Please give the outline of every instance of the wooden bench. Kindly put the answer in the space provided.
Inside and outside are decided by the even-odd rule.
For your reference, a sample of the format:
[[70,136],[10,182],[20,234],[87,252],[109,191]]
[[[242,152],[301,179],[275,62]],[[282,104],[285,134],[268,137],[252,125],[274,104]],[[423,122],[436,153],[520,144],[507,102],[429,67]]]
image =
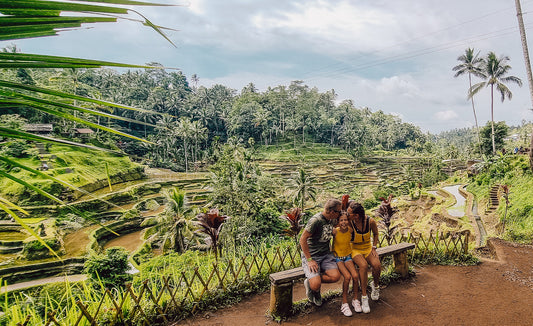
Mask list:
[[[277,316],[290,316],[292,309],[293,282],[304,277],[305,277],[302,266],[288,270],[270,274],[271,285],[270,306],[270,314]],[[416,248],[414,243],[401,243],[378,248],[377,252],[380,258],[386,256],[393,255],[394,267],[395,272],[399,274],[405,279],[408,275],[408,269],[407,250]]]

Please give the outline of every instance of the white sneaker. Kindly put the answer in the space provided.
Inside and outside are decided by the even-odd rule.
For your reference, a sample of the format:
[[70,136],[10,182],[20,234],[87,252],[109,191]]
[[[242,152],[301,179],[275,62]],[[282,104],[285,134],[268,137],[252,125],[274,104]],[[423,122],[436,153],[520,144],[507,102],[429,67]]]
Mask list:
[[380,290],[379,284],[378,286],[376,286],[374,284],[374,282],[371,282],[371,299],[375,301],[379,300]]
[[351,311],[348,303],[343,303],[341,306],[341,311],[344,315],[345,316],[349,317],[352,316],[352,312]]
[[364,296],[361,298],[362,304],[362,311],[365,313],[369,313],[370,311],[369,303],[368,298],[368,296]]
[[321,295],[320,290],[318,291],[312,291],[314,294],[314,302],[316,306],[321,306],[322,304],[322,299]]
[[352,306],[353,306],[355,312],[360,313],[363,311],[361,305],[360,301],[356,299],[355,298],[352,302]]

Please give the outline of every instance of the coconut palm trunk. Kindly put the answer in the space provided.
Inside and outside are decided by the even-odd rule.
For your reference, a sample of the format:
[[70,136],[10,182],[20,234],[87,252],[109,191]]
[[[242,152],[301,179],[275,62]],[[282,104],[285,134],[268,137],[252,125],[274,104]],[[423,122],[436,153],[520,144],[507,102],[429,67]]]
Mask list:
[[[472,107],[473,113],[475,121],[476,130],[478,142],[479,146],[481,146],[481,141],[478,123],[477,116],[475,108],[474,99],[473,95],[471,98],[470,96]],[[470,72],[468,76],[469,78],[469,90],[472,86],[472,80]]]
[[[533,77],[529,55],[527,40],[526,36],[521,8],[520,0],[515,0],[515,4],[517,13],[517,17],[521,39],[522,46],[528,81],[531,101],[533,107]],[[532,130],[530,141],[529,160],[530,168],[533,172],[533,132]]]
[[494,156],[496,154],[495,139],[494,120],[494,99],[493,95],[494,91],[494,84],[491,84],[491,128],[492,148],[492,152]]

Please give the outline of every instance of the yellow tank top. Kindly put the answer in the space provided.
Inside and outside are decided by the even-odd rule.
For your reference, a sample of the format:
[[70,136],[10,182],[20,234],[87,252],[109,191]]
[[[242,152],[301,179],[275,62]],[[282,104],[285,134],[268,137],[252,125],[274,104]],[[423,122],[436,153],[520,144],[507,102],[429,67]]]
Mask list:
[[336,234],[334,238],[334,251],[336,256],[339,257],[343,257],[347,256],[351,254],[351,248],[350,244],[351,234],[350,230],[346,232],[345,233],[341,232],[339,227],[338,227],[334,229],[338,230],[337,231]]
[[354,236],[352,240],[351,241],[351,248],[358,251],[370,251],[372,246],[371,241],[371,231],[369,226],[370,222],[368,217],[367,216],[365,223],[364,229],[361,233],[354,225]]

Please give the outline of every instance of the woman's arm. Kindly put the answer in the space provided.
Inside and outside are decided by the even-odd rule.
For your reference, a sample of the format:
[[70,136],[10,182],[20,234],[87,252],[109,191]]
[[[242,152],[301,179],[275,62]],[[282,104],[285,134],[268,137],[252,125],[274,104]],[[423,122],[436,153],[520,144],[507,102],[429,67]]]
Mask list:
[[376,248],[379,243],[379,234],[377,225],[376,221],[372,218],[369,219],[370,226],[373,236],[373,247]]

